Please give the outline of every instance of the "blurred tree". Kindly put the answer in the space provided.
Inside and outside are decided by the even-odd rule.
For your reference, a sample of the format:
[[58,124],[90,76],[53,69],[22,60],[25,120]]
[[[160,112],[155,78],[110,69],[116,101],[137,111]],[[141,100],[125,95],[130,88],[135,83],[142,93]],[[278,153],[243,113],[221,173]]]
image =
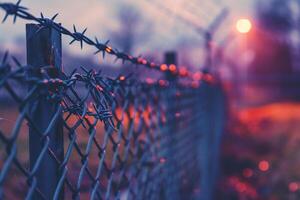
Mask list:
[[257,1],[256,5],[257,9],[256,8],[257,23],[249,37],[249,44],[255,53],[255,57],[249,68],[249,71],[252,82],[256,84],[260,87],[267,86],[267,89],[274,91],[274,95],[277,97],[292,97],[293,94],[290,94],[287,89],[295,86],[293,79],[294,76],[293,71],[293,52],[292,45],[289,40],[291,30],[293,29],[292,14],[289,4],[290,0],[268,0],[264,1]]
[[264,0],[263,2],[261,1],[257,1],[257,14],[259,21],[260,24],[267,29],[273,32],[281,33],[285,34],[292,29],[292,14],[290,6],[289,7],[290,0]]

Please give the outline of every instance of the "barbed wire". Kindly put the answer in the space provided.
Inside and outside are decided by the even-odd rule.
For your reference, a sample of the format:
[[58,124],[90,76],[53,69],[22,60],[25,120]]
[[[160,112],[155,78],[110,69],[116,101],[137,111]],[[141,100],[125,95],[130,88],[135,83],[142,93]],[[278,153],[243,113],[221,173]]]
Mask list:
[[[93,46],[98,50],[94,53],[110,54],[121,60],[159,70],[173,76],[170,80],[166,77],[156,80],[148,78],[143,82],[137,77],[121,75],[115,78],[107,77],[99,71],[82,68],[67,74],[61,69],[51,66],[37,66],[23,65],[14,57],[10,57],[6,51],[0,64],[0,108],[6,104],[17,109],[7,111],[16,116],[13,126],[8,128],[6,124],[0,131],[0,199],[81,199],[176,199],[195,198],[200,186],[202,158],[199,153],[199,146],[203,135],[214,134],[214,127],[210,126],[212,121],[223,119],[212,115],[212,111],[222,107],[223,99],[215,79],[211,74],[201,72],[191,73],[185,68],[179,68],[173,64],[154,64],[141,57],[133,57],[110,47],[108,42],[102,43],[96,38],[92,40],[85,35],[87,30],[78,31],[74,24],[72,32],[55,22],[57,14],[50,19],[45,18],[43,14],[38,18],[27,12],[27,8],[20,6],[20,0],[16,3],[0,3],[0,7],[5,11],[3,22],[11,15],[14,23],[18,18],[33,21],[40,25],[35,34],[47,27],[72,38],[70,43],[79,42],[81,47],[85,44]],[[181,82],[173,77],[188,77],[191,81]],[[29,139],[29,147],[24,145]],[[216,124],[222,124],[219,120]]]
[[149,61],[144,58],[140,57],[135,57],[110,46],[108,39],[105,43],[101,43],[97,37],[93,40],[85,35],[87,30],[87,27],[82,31],[78,31],[75,25],[73,25],[73,32],[64,27],[60,24],[54,21],[59,14],[55,14],[52,18],[46,18],[42,13],[40,18],[36,17],[28,12],[26,7],[20,6],[21,0],[19,0],[16,4],[10,3],[0,3],[0,7],[5,11],[5,16],[2,21],[3,23],[7,20],[9,16],[13,16],[13,22],[15,23],[18,17],[26,20],[33,21],[37,23],[42,26],[35,32],[37,33],[44,28],[52,28],[64,35],[71,37],[69,44],[73,44],[75,41],[79,42],[82,50],[83,44],[88,44],[86,45],[92,46],[97,49],[94,54],[102,53],[103,59],[107,53],[116,57],[115,61],[120,60],[124,63],[126,61],[138,65],[142,65],[148,68],[158,70],[162,72],[170,74],[170,72],[173,76],[193,78],[193,73],[188,71],[186,68],[181,68],[173,64],[169,66],[165,64],[159,64]]

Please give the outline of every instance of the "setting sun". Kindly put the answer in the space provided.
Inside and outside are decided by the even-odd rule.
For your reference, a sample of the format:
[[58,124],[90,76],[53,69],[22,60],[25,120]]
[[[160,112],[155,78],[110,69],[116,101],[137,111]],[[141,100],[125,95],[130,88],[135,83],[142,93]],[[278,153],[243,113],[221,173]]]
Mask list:
[[251,20],[245,19],[239,19],[236,24],[236,28],[238,32],[243,33],[247,33],[251,30],[252,26],[251,22],[249,21]]

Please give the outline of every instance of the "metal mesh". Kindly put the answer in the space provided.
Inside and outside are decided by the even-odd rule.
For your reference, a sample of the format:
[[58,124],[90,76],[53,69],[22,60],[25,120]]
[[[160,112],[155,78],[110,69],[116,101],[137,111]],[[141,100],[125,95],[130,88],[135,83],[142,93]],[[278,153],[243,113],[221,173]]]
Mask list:
[[[59,166],[59,179],[54,191],[54,198],[58,198],[63,190],[66,199],[82,197],[82,199],[89,198],[101,199],[120,198],[125,196],[129,199],[180,199],[180,195],[193,194],[193,190],[199,186],[199,148],[201,119],[206,116],[200,100],[202,88],[187,88],[177,85],[162,86],[154,83],[150,84],[142,83],[131,80],[114,80],[106,78],[92,70],[80,73],[75,73],[62,79],[49,79],[43,78],[29,79],[25,77],[30,67],[19,67],[13,70],[9,64],[1,65],[1,92],[6,91],[19,107],[17,116],[12,131],[1,130],[0,137],[2,145],[1,152],[5,157],[2,164],[0,180],[1,197],[26,197],[30,199],[35,192],[43,199],[47,199],[37,186],[36,174],[45,156],[50,156]],[[29,169],[28,159],[20,158],[29,149],[19,142],[20,137],[23,143],[27,143],[28,135],[27,130],[28,125],[36,133],[41,145],[41,150],[34,165]],[[48,127],[41,128],[34,120],[31,112],[39,101],[44,101],[55,108]],[[50,130],[59,123],[63,123],[64,147],[64,159],[58,159],[50,145]],[[33,85],[26,95],[22,94],[28,84]],[[12,194],[16,188],[20,193]]]
[[[15,65],[9,64],[6,53],[0,66],[0,97],[2,113],[0,135],[0,199],[167,199],[188,199],[197,198],[203,182],[203,173],[210,174],[206,170],[214,166],[200,152],[209,151],[207,145],[216,146],[216,133],[221,132],[215,127],[220,127],[224,119],[217,114],[223,113],[223,99],[220,88],[209,74],[204,75],[206,81],[183,85],[175,79],[165,80],[149,83],[140,81],[138,77],[129,78],[122,76],[112,79],[94,70],[82,69],[67,75],[63,71],[47,66],[36,68],[22,65],[14,58]],[[0,3],[0,7],[6,11],[5,20],[9,15],[35,21],[43,28],[51,28],[76,40],[96,47],[99,52],[108,53],[132,63],[160,70],[160,66],[140,58],[130,56],[113,49],[106,44],[93,41],[74,29],[72,33],[53,21],[55,17],[51,19],[35,18],[18,4]],[[54,73],[58,78],[52,78]],[[212,155],[209,159],[216,159]],[[202,142],[208,136],[212,136]]]

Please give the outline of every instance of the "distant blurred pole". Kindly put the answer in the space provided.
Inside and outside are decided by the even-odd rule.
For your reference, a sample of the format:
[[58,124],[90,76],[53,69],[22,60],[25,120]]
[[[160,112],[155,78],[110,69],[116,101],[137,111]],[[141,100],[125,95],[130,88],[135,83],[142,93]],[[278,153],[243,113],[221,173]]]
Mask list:
[[199,106],[201,111],[205,117],[198,125],[198,131],[201,135],[201,139],[199,143],[198,152],[199,164],[201,175],[200,181],[199,181],[201,193],[200,194],[200,200],[210,200],[215,199],[216,195],[215,195],[217,180],[219,176],[219,172],[220,146],[224,128],[225,123],[226,115],[225,97],[221,85],[212,85],[202,81],[201,87],[201,91],[199,101]]
[[213,35],[209,32],[206,32],[204,37],[205,41],[205,62],[204,66],[206,71],[212,70],[212,45],[211,47],[212,43],[212,39]]
[[[167,109],[167,122],[169,123],[169,127],[167,133],[168,148],[167,157],[167,166],[168,178],[167,183],[168,187],[164,189],[166,190],[165,195],[165,199],[179,200],[180,198],[179,194],[180,190],[178,176],[173,176],[178,172],[174,171],[178,168],[176,166],[178,161],[176,159],[176,152],[174,148],[176,147],[176,132],[178,129],[177,123],[176,114],[178,110],[178,101],[176,97],[176,78],[172,74],[168,69],[169,73],[167,73],[165,78],[169,81],[169,88],[166,101],[168,106]],[[177,56],[176,52],[170,51],[172,52],[166,52],[164,56],[165,56],[165,64],[170,68],[171,64],[176,66],[177,62]]]
[[[29,123],[29,136],[30,170],[31,174],[34,171],[32,175],[32,184],[36,184],[37,189],[43,194],[47,200],[53,198],[60,175],[59,165],[53,157],[54,156],[60,161],[62,161],[64,153],[63,146],[63,136],[62,113],[59,109],[59,104],[58,100],[52,100],[46,97],[49,89],[38,88],[36,99],[31,100],[29,108],[29,118],[36,124],[34,125]],[[61,34],[57,32],[54,28],[42,27],[41,25],[33,24],[26,24],[26,31],[27,61],[29,67],[33,68],[31,73],[29,74],[30,78],[43,77],[43,70],[47,70],[48,78],[58,78],[59,74],[57,69],[61,69],[61,59],[62,55],[61,44]],[[38,200],[43,198],[36,193],[30,199]],[[48,151],[49,147],[52,151],[53,155],[52,157]],[[60,191],[60,199],[63,199],[63,192]],[[40,160],[40,155],[44,152],[44,154]],[[35,87],[30,84],[29,88]],[[52,120],[56,117],[56,120]]]
[[165,63],[169,65],[172,64],[178,65],[177,64],[177,53],[174,51],[170,51],[165,53],[165,56],[164,60],[165,58]]
[[179,15],[173,11],[166,7],[160,4],[156,3],[150,5],[154,5],[162,11],[168,14],[171,13],[179,20],[192,27],[197,33],[201,35],[204,39],[205,44],[204,45],[205,55],[204,70],[207,71],[212,71],[213,66],[212,47],[212,42],[214,38],[214,34],[218,31],[218,29],[224,20],[225,20],[229,13],[229,11],[227,8],[223,8],[221,11],[214,19],[209,25],[209,26],[205,28],[198,24],[190,20],[183,16]]
[[216,33],[228,15],[229,14],[229,10],[226,8],[224,8],[214,19],[210,24],[206,30],[200,30],[204,36],[205,44],[206,57],[204,66],[206,71],[210,71],[212,72],[217,70],[218,69],[214,69],[213,62],[213,53],[212,44],[214,40],[214,37]]
[[[168,51],[170,52],[166,52],[164,56],[165,56],[165,64],[169,65],[167,66],[170,67],[170,65],[174,65],[177,66],[177,53],[174,51]],[[170,81],[174,81],[175,76],[170,72],[171,73],[167,73],[167,75],[166,79]]]

